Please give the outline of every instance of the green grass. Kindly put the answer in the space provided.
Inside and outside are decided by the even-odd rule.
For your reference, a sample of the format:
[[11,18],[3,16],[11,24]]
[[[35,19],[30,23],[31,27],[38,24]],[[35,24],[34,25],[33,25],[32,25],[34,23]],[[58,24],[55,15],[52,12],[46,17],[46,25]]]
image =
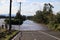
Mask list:
[[48,28],[51,30],[56,31],[60,31],[60,24],[48,24]]
[[4,40],[7,40],[14,36],[18,31],[13,31],[15,32],[11,32],[13,33],[9,35],[6,35],[6,39]]
[[20,32],[16,30],[12,30],[10,34],[8,31],[4,31],[5,29],[1,29],[4,30],[1,32],[5,33],[3,34],[2,35],[6,34],[5,35],[5,37],[0,38],[0,40],[8,40],[14,36],[15,34],[16,36],[16,33]]

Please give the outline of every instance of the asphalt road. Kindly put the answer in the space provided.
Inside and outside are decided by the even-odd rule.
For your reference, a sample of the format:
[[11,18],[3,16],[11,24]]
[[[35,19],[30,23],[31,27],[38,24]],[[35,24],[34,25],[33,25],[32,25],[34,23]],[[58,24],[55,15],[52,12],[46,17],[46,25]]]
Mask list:
[[[57,32],[51,31],[44,25],[39,24],[29,20],[28,20],[24,21],[24,22],[21,26],[17,25],[12,25],[12,27],[13,29],[22,31],[22,33],[21,40],[60,40],[60,32]],[[2,19],[0,23],[2,22],[3,23]]]
[[60,40],[59,36],[55,35],[57,34],[60,35],[58,31],[58,33],[56,32],[50,31],[47,27],[47,26],[35,23],[35,22],[28,20],[27,20],[23,23],[24,24],[20,26],[20,31],[22,31],[22,33],[21,40]]
[[58,40],[60,39],[56,39],[56,38],[49,35],[41,32],[42,31],[22,31],[22,35],[21,40]]

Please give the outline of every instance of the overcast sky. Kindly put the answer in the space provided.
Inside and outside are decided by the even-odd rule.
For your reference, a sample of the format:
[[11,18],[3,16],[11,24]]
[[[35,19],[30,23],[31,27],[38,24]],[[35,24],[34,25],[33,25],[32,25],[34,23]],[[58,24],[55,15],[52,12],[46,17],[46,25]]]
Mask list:
[[[34,15],[37,10],[42,10],[44,5],[44,3],[50,3],[54,6],[53,11],[55,12],[53,13],[58,12],[60,11],[60,0],[16,0],[12,0],[13,4],[12,2],[12,14],[14,14],[15,15],[19,8],[19,2],[21,1],[22,3],[22,9],[21,7],[22,11],[21,9],[22,13],[20,14],[29,16],[31,15]],[[3,15],[1,14],[5,15],[9,13],[9,0],[0,0],[0,15]]]

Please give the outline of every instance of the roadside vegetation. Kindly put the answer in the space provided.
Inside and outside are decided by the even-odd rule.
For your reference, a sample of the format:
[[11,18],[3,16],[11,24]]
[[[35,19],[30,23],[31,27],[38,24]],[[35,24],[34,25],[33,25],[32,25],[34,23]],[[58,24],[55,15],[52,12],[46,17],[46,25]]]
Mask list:
[[[1,28],[0,26],[0,40],[10,40],[20,31],[14,30],[12,28],[12,26],[10,27],[8,27],[9,23],[9,18],[7,18],[3,21],[5,21],[5,25],[2,24]],[[21,25],[24,23],[22,22],[26,20],[26,16],[22,16],[20,13],[20,11],[17,12],[15,17],[11,18],[11,25]],[[12,30],[9,30],[10,29]]]
[[56,14],[54,14],[53,10],[54,6],[49,3],[45,3],[43,9],[43,11],[39,10],[36,11],[36,15],[28,17],[28,19],[30,19],[31,21],[31,19],[38,23],[41,23],[49,26],[47,27],[52,30],[59,31],[60,31],[60,12],[59,12]]
[[[13,18],[11,18],[11,25],[22,25],[24,23],[22,22],[26,20],[26,16],[22,16],[20,13],[20,11],[19,11],[15,14],[17,15]],[[7,27],[7,23],[9,26],[9,18],[7,18],[4,20]],[[13,27],[9,28],[10,29]]]
[[19,31],[15,30],[11,30],[11,33],[9,33],[9,31],[4,28],[1,28],[0,26],[0,40],[9,40],[15,36]]

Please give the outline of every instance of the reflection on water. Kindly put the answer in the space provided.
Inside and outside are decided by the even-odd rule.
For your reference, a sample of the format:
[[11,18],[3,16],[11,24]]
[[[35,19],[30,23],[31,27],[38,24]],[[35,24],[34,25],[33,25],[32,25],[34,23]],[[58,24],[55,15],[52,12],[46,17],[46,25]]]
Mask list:
[[4,22],[4,19],[0,19],[0,27],[2,24],[6,24]]
[[18,29],[22,30],[26,30],[24,31],[29,30],[47,30],[47,28],[42,26],[43,25],[41,25],[29,20],[28,20],[24,21],[24,23],[19,27],[17,24],[16,26],[12,25],[16,28],[15,29],[19,30]]
[[[12,29],[19,30],[47,30],[47,28],[40,24],[38,24],[30,20],[28,20],[24,21],[24,22],[21,26],[19,25],[12,25]],[[4,25],[4,19],[0,19],[0,27],[3,23]]]

